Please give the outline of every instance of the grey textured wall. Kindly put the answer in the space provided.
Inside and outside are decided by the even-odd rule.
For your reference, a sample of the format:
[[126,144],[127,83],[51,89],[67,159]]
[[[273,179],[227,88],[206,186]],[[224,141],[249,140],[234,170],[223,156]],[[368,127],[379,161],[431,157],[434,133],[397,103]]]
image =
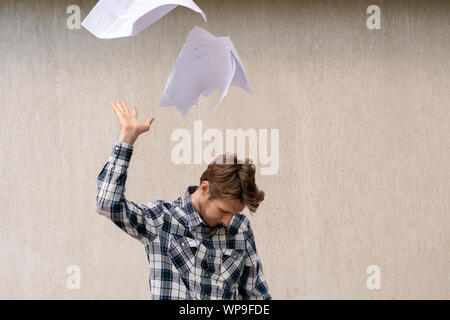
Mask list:
[[[129,170],[126,198],[143,203],[156,199],[173,200],[185,192],[187,185],[196,184],[207,164],[176,165],[171,162],[171,132],[184,127],[192,133],[194,120],[202,120],[203,128],[280,129],[280,161],[277,175],[257,175],[257,185],[266,192],[266,199],[251,219],[264,269],[274,299],[348,298],[371,299],[450,298],[449,257],[450,165],[450,1],[224,1],[196,0],[208,17],[207,25],[195,12],[179,7],[134,38],[99,40],[85,30],[66,29],[66,7],[74,3],[80,6],[83,19],[96,1],[23,1],[1,0],[0,5],[0,129],[1,149],[0,298],[35,299],[91,299],[106,298],[149,299],[147,260],[143,246],[95,212],[96,180],[118,137],[120,128],[108,101],[120,98],[137,107],[141,118],[155,116],[151,131],[138,139]],[[157,107],[168,76],[188,33],[195,24],[218,36],[229,36],[241,56],[255,94],[251,95],[233,86],[216,112],[212,110],[219,96],[217,92],[199,102],[184,119],[176,109]],[[366,8],[372,4],[381,6],[381,30],[366,29]],[[381,289],[371,291],[366,286],[367,266],[378,265],[381,271]],[[66,287],[68,265],[78,265],[81,270],[81,290],[71,290]]]

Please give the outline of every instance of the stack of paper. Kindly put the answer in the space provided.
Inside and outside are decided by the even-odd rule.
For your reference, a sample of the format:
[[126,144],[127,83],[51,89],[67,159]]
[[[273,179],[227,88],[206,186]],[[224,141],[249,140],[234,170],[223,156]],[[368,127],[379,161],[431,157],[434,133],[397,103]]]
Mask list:
[[216,37],[200,27],[196,26],[191,30],[183,47],[173,67],[166,84],[160,106],[176,106],[184,116],[185,116],[193,105],[197,105],[200,93],[207,97],[214,90],[219,89],[222,95],[214,109],[215,111],[226,94],[230,85],[235,85],[253,94],[242,62],[234,46],[229,37]]
[[136,35],[179,5],[187,7],[201,14],[206,23],[206,17],[202,10],[191,0],[100,0],[90,12],[87,17],[83,20],[82,25],[85,28],[98,38],[105,39],[109,39],[132,36]]

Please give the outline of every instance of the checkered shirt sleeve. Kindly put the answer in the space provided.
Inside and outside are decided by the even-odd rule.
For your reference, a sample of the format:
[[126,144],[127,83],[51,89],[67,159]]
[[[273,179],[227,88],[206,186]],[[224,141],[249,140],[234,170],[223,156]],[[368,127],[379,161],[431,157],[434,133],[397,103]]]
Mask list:
[[133,151],[133,145],[123,142],[117,141],[109,158],[98,176],[97,187],[97,212],[109,219],[121,229],[134,238],[139,240],[141,243],[146,244],[157,236],[157,226],[160,214],[156,207],[149,207],[137,204],[125,198],[125,185],[127,177],[126,173]]

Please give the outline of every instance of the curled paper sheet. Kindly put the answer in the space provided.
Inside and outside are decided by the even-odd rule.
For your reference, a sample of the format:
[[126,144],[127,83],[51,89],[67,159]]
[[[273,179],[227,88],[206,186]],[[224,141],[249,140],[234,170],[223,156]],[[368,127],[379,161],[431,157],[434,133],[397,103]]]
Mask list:
[[189,8],[201,14],[205,22],[207,21],[204,12],[191,0],[100,0],[89,13],[82,23],[83,27],[100,39],[109,39],[133,36],[139,33],[179,5]]
[[171,106],[175,106],[179,109],[183,116],[187,114],[193,105],[197,105],[200,94],[207,96],[216,89],[220,90],[221,96],[213,111],[215,111],[227,92],[230,85],[236,85],[253,95],[244,67],[238,54],[234,46],[229,37],[216,37],[200,27],[196,26],[191,30],[183,47],[172,69],[167,81],[160,104],[161,107]]

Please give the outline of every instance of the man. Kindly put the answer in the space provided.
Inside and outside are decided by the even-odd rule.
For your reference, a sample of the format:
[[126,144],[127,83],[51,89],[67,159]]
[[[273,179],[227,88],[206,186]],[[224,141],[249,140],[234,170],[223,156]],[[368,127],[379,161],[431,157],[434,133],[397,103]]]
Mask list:
[[149,130],[154,118],[148,118],[144,123],[137,120],[137,111],[135,107],[130,111],[124,102],[111,103],[118,118],[121,129],[119,138],[108,161],[103,168],[98,177],[97,212],[111,220],[124,231],[144,244],[150,266],[151,299],[271,299],[261,262],[257,254],[253,232],[249,220],[241,211],[247,206],[252,213],[264,199],[264,192],[258,189],[255,183],[255,166],[246,158],[244,163],[238,163],[236,156],[222,155],[210,164],[200,178],[200,186],[188,186],[185,195],[171,202],[159,200],[139,205],[124,198],[126,174],[136,139],[140,134]]

